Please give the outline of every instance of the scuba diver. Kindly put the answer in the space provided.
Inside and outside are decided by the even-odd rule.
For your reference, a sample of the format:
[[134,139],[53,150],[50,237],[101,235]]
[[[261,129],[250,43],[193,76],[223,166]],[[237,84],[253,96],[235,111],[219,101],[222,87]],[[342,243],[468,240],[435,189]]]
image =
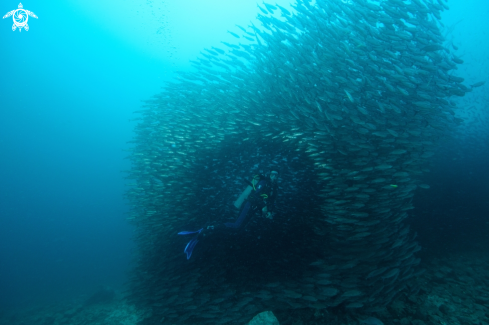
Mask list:
[[271,169],[268,175],[259,174],[254,176],[251,182],[247,182],[248,186],[240,196],[234,203],[235,207],[240,209],[239,217],[233,222],[229,222],[221,224],[212,225],[208,225],[196,231],[183,231],[178,233],[178,235],[195,235],[185,247],[184,252],[187,256],[187,260],[191,257],[193,250],[200,239],[208,235],[217,231],[228,230],[238,230],[249,222],[255,214],[261,213],[262,217],[273,219],[275,204],[277,193],[278,170]]

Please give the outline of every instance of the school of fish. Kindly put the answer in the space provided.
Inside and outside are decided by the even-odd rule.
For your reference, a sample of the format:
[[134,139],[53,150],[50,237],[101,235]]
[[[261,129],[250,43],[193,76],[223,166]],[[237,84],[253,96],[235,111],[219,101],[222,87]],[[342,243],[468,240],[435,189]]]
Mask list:
[[[193,72],[181,72],[176,80],[167,84],[161,93],[145,103],[136,128],[130,156],[132,167],[127,176],[132,182],[127,194],[131,207],[129,219],[135,226],[135,240],[138,246],[137,258],[129,282],[128,299],[138,305],[152,310],[147,323],[208,324],[244,324],[261,311],[305,308],[322,309],[334,307],[354,313],[371,314],[382,310],[400,294],[415,295],[420,288],[413,281],[422,271],[416,254],[421,248],[415,240],[416,235],[404,222],[413,207],[413,195],[421,195],[428,186],[419,180],[427,169],[440,141],[463,121],[454,115],[458,108],[455,100],[471,90],[455,72],[461,61],[440,33],[440,12],[448,8],[444,0],[315,0],[297,0],[292,10],[266,3],[259,5],[261,26],[240,27],[240,32],[230,32],[240,43],[205,49],[193,63]],[[268,172],[269,168],[280,169],[276,216],[271,220],[257,216],[239,232],[216,234],[200,241],[189,261],[182,252],[189,239],[176,234],[183,230],[197,230],[208,224],[236,219],[238,213],[233,203],[255,174]]]

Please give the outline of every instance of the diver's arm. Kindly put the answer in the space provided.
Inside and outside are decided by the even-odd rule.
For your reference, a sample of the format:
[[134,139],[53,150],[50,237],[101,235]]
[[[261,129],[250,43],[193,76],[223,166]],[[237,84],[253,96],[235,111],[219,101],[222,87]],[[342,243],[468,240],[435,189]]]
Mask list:
[[267,193],[267,200],[265,201],[265,205],[263,209],[262,210],[262,215],[267,218],[272,219],[273,215],[274,215],[275,203],[276,192],[276,188],[270,187],[269,186]]
[[275,209],[275,202],[277,195],[278,186],[276,185],[272,185],[271,192],[267,201],[267,209],[269,212],[273,212]]

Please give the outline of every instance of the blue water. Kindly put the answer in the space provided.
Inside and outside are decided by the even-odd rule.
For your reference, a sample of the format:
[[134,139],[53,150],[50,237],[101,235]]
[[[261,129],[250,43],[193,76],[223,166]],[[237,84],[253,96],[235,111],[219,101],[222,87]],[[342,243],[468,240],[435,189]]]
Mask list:
[[[0,305],[6,306],[69,298],[91,293],[100,285],[119,286],[124,282],[131,258],[131,227],[125,222],[124,181],[122,171],[128,169],[126,142],[132,138],[132,112],[139,108],[141,99],[147,98],[157,92],[161,84],[158,78],[165,67],[165,62],[141,53],[105,30],[88,16],[77,11],[76,5],[61,1],[51,2],[33,1],[23,3],[25,9],[33,11],[39,18],[29,18],[30,31],[11,31],[12,18],[1,20],[0,41],[2,48],[0,56],[0,180]],[[18,2],[1,3],[2,17],[7,11],[17,8]]]
[[[12,17],[0,21],[0,309],[65,299],[75,299],[92,294],[101,284],[122,290],[133,256],[132,229],[125,219],[128,208],[124,198],[124,170],[130,169],[126,157],[135,124],[131,119],[143,100],[157,94],[164,81],[172,79],[172,71],[190,69],[190,63],[204,47],[219,46],[220,41],[234,41],[228,30],[236,32],[235,23],[246,25],[258,12],[256,6],[245,0],[230,5],[227,1],[206,2],[188,1],[173,5],[154,1],[136,1],[120,4],[116,1],[35,1],[23,2],[24,9],[33,11],[39,18],[29,18],[30,31],[11,31]],[[432,257],[450,250],[489,249],[489,97],[486,83],[459,101],[468,108],[465,113],[466,123],[445,143],[425,180],[432,187],[416,196],[411,227],[420,233],[419,242]],[[459,22],[447,37],[458,47],[465,64],[459,68],[459,75],[466,78],[468,84],[489,79],[489,28],[485,21],[489,13],[489,2],[482,0],[448,2],[451,9],[442,20],[447,27]],[[18,7],[17,1],[3,0],[0,5],[1,16]]]

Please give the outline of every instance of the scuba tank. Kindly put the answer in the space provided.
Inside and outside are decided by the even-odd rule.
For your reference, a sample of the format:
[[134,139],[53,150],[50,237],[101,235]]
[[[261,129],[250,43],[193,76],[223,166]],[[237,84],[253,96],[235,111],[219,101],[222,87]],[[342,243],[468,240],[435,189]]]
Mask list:
[[237,209],[241,209],[240,208],[243,203],[248,197],[252,191],[255,187],[255,186],[258,182],[260,178],[260,176],[259,175],[255,175],[253,178],[252,182],[248,185],[239,197],[234,203],[234,205]]

